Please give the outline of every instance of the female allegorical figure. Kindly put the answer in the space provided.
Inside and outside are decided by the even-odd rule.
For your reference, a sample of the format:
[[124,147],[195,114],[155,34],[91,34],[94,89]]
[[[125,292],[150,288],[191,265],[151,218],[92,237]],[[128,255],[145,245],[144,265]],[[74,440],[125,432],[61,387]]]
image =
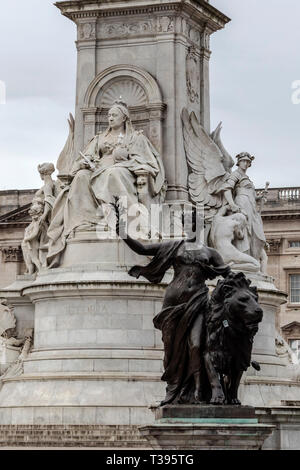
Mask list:
[[257,200],[261,199],[265,195],[257,196],[254,185],[246,173],[248,168],[251,167],[254,157],[248,153],[244,152],[236,156],[238,169],[231,174],[221,189],[224,193],[225,198],[229,204],[233,212],[243,212],[247,218],[247,229],[244,237],[236,241],[235,244],[238,250],[251,256],[260,262],[261,268],[261,272],[265,273],[267,268],[267,256],[265,250],[266,243],[261,216],[257,208]]
[[158,243],[149,245],[145,245],[127,236],[124,240],[127,245],[137,253],[141,255],[154,256],[153,260],[145,267],[135,266],[129,271],[130,275],[137,278],[142,276],[154,283],[159,283],[169,268],[174,267],[174,276],[172,281],[166,289],[162,310],[153,320],[155,327],[162,331],[162,337],[164,345],[164,372],[162,380],[167,382],[166,396],[161,405],[172,403],[200,403],[205,397],[207,391],[202,381],[204,370],[203,353],[205,345],[205,316],[209,306],[209,300],[208,289],[205,284],[206,279],[213,279],[221,275],[225,278],[231,269],[225,265],[222,258],[217,251],[200,243],[183,240]]
[[104,204],[113,206],[121,197],[126,197],[128,209],[132,204],[138,203],[135,172],[142,170],[149,174],[149,187],[151,192],[150,196],[154,198],[161,193],[164,184],[165,176],[163,165],[160,156],[147,138],[139,131],[135,131],[130,120],[128,106],[120,100],[114,103],[108,114],[109,127],[105,132],[97,134],[91,141],[73,166],[71,174],[74,178],[70,186],[64,189],[57,198],[52,214],[52,220],[48,232],[49,241],[48,266],[53,267],[59,265],[59,258],[66,245],[66,239],[75,229],[96,227],[103,215],[102,206]]

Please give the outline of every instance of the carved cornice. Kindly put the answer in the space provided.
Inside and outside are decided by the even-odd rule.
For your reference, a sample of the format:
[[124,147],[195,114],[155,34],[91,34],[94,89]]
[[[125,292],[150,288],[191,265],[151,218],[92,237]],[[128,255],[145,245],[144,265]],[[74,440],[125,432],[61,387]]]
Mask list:
[[147,38],[159,40],[161,36],[166,37],[177,42],[182,42],[186,46],[191,46],[196,48],[196,52],[202,58],[209,60],[211,54],[210,47],[210,35],[215,31],[208,24],[207,20],[199,19],[195,18],[193,14],[181,11],[179,15],[176,11],[168,12],[164,11],[163,14],[151,15],[151,17],[142,15],[119,16],[108,18],[103,21],[97,17],[89,18],[81,18],[76,21],[78,27],[76,44],[78,50],[86,48],[102,46],[106,42],[113,43],[122,41],[122,38],[135,41],[142,38]]
[[133,1],[123,2],[113,0],[100,2],[97,0],[78,0],[76,1],[62,1],[54,3],[60,10],[62,14],[77,23],[79,20],[87,18],[100,18],[132,16],[142,14],[149,16],[155,13],[164,13],[172,12],[176,13],[184,11],[190,16],[193,16],[197,22],[206,22],[210,27],[213,32],[223,28],[230,19],[204,0],[177,0],[169,1],[153,0],[147,5]]
[[[0,225],[17,221],[18,222],[20,222],[20,218],[21,219],[27,218],[28,214],[28,211],[31,205],[31,203],[30,203],[21,207],[10,212],[4,214],[0,216]],[[23,220],[22,222],[27,222]]]
[[20,245],[16,246],[12,246],[4,247],[0,248],[0,249],[2,253],[2,260],[4,263],[13,262],[23,262],[23,255],[22,250]]
[[24,229],[29,224],[31,219],[28,213],[29,207],[30,209],[31,204],[27,204],[23,206],[10,212],[3,214],[0,217],[0,230],[8,229],[13,228],[19,228]]
[[299,220],[300,218],[300,211],[294,213],[286,212],[288,213],[283,213],[261,214],[263,220]]

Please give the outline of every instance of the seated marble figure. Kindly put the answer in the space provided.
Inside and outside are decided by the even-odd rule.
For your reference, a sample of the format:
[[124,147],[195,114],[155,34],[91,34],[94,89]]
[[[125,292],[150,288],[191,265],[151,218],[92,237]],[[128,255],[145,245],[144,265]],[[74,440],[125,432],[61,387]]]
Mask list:
[[126,197],[127,209],[138,202],[137,179],[139,174],[147,175],[150,201],[159,202],[164,191],[165,174],[160,155],[143,133],[134,129],[131,121],[127,104],[120,100],[116,100],[108,113],[108,127],[106,131],[96,135],[90,142],[74,163],[71,172],[72,180],[71,184],[63,189],[56,200],[52,213],[52,220],[48,231],[49,245],[47,260],[48,267],[55,267],[59,265],[61,255],[65,248],[67,238],[76,230],[90,230],[99,226],[99,219],[106,217],[104,207],[114,208],[115,204]]

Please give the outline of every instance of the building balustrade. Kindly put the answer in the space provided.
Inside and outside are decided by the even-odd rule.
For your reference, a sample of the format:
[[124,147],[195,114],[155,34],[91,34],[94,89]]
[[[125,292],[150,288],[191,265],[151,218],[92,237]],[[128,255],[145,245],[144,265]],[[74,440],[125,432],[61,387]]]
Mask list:
[[299,201],[300,199],[300,188],[298,187],[295,187],[291,188],[283,188],[278,190],[278,199],[281,200],[286,200],[291,201],[295,200]]

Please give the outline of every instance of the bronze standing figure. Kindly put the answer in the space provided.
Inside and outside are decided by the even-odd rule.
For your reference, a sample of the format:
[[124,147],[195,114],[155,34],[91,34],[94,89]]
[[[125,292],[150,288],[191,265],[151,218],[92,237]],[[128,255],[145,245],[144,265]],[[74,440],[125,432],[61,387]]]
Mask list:
[[180,403],[200,403],[207,399],[209,391],[204,362],[205,339],[206,335],[205,317],[210,308],[209,293],[205,281],[221,275],[224,277],[229,274],[230,268],[224,265],[223,259],[216,250],[195,242],[184,240],[165,242],[155,244],[145,245],[127,236],[124,240],[129,247],[139,255],[155,256],[147,266],[134,266],[128,273],[138,279],[141,275],[153,283],[160,283],[169,267],[174,267],[174,275],[173,279],[166,289],[162,310],[153,320],[155,328],[161,330],[164,347],[164,372],[162,380],[167,382],[166,396],[161,405]]

